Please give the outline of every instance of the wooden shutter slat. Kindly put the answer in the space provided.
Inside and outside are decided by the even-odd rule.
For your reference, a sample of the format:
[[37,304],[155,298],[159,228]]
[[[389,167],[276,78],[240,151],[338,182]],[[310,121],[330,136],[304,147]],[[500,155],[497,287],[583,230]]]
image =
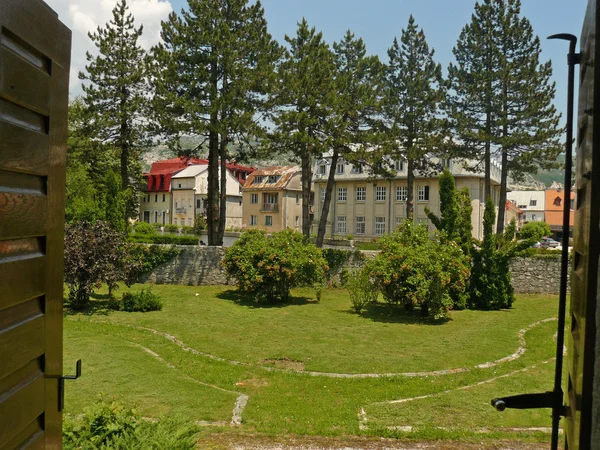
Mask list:
[[40,134],[4,121],[0,120],[0,135],[3,139],[2,146],[2,154],[0,160],[0,169],[9,170],[15,170],[42,175],[48,175],[48,156],[49,136],[45,134]]
[[45,448],[44,443],[44,432],[41,426],[41,417],[38,417],[28,425],[19,433],[4,445],[0,446],[0,450],[18,449],[22,449],[26,448],[30,450],[43,449]]
[[38,257],[36,258],[25,259],[3,263],[0,262],[0,295],[0,310],[7,308],[26,300],[41,296],[45,293],[46,285],[46,257]]
[[[0,379],[17,370],[44,353],[45,349],[45,321],[43,315],[38,317],[25,319],[25,321],[8,329],[0,330],[0,361],[2,361],[0,368]],[[21,348],[21,352],[14,352],[14,347]]]
[[36,418],[44,412],[44,379],[41,374],[32,380],[13,391],[9,391],[0,402],[0,415],[3,419],[0,423],[0,442],[6,442],[18,436],[22,430],[26,429],[31,423],[31,417]]
[[0,96],[1,96],[45,116],[49,115],[48,95],[50,78],[49,74],[43,72],[8,49],[4,47],[0,47],[0,59],[4,60],[0,68]]

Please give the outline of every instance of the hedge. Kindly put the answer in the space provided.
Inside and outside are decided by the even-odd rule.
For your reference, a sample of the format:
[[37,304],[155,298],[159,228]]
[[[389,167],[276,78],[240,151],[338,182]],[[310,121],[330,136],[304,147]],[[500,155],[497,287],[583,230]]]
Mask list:
[[129,237],[128,241],[132,243],[164,244],[179,245],[199,245],[199,238],[195,236],[185,235],[180,236],[166,235],[156,235],[144,236],[134,235]]

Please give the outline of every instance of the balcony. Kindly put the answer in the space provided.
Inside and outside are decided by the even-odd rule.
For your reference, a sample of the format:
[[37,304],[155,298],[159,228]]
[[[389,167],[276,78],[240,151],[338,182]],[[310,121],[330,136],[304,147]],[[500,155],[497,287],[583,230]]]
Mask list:
[[186,214],[186,208],[184,207],[179,207],[181,208],[176,208],[175,210],[176,214]]
[[278,204],[276,203],[264,203],[261,208],[261,211],[264,212],[278,212]]

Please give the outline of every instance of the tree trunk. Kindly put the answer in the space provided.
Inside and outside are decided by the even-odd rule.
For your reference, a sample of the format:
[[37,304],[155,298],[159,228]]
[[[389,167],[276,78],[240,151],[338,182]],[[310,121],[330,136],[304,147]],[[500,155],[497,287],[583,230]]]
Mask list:
[[491,112],[486,112],[486,131],[485,154],[485,180],[484,203],[488,197],[491,197]]
[[[407,208],[406,212],[407,218],[412,221],[414,220],[414,178],[415,180],[414,171],[414,161],[411,157],[407,159]],[[392,195],[391,191],[388,195]]]
[[335,182],[335,175],[337,163],[339,157],[339,153],[337,149],[334,149],[333,152],[330,169],[327,182],[325,198],[323,203],[318,228],[316,243],[317,247],[321,248],[322,247],[326,231],[327,222],[332,196],[333,187]]
[[[207,209],[207,222],[208,246],[214,246],[218,245],[218,232],[219,210],[218,201],[219,203],[219,180],[218,175],[219,167],[218,160],[219,156],[218,141],[218,135],[214,129],[209,132],[208,176],[207,197],[208,202]],[[216,114],[214,114],[214,120],[216,123]],[[213,117],[211,117],[211,123],[213,122]]]
[[498,235],[502,235],[504,231],[506,206],[506,201],[508,169],[508,150],[506,147],[506,140],[508,136],[508,107],[507,102],[508,88],[505,80],[503,88],[503,119],[502,136],[503,140],[502,145],[501,172],[501,178],[498,209],[497,227],[496,231]]
[[227,182],[227,137],[221,134],[220,151],[220,194],[219,219],[217,241],[217,245],[223,246],[223,238],[226,225],[226,217],[227,189],[226,190]]
[[302,183],[302,232],[306,241],[308,241],[310,237],[310,199],[312,175],[311,166],[311,152],[306,149],[302,152],[301,161],[301,167],[302,173],[301,177]]
[[[129,177],[128,162],[130,158],[130,151],[129,147],[131,131],[128,125],[125,114],[123,113],[126,107],[127,99],[127,95],[124,87],[121,87],[121,93],[120,106],[121,112],[120,135],[120,145],[121,149],[120,156],[121,191],[124,192],[129,188]],[[127,232],[129,226],[128,219],[129,201],[127,201],[124,214],[124,219],[125,229]]]

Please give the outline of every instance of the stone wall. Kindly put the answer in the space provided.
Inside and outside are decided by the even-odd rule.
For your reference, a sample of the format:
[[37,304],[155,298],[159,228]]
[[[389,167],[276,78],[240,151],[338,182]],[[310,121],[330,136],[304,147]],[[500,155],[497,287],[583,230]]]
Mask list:
[[222,247],[194,246],[176,246],[180,253],[170,261],[156,268],[151,272],[142,277],[141,281],[150,283],[161,284],[168,284],[191,285],[195,286],[202,285],[223,285],[228,284],[225,271],[219,264],[225,253],[226,249]]
[[549,258],[529,257],[527,258],[514,258],[511,262],[512,283],[516,293],[539,293],[558,294],[560,287],[561,258]]
[[[233,284],[233,282],[227,282],[226,272],[219,265],[227,249],[221,247],[193,246],[176,246],[181,251],[174,259],[158,267],[143,277],[141,281],[159,284],[201,285],[218,285]],[[516,258],[511,261],[512,282],[516,293],[539,293],[558,294],[560,283],[560,258],[540,258],[530,257],[528,258]],[[346,265],[346,269],[356,269],[362,266],[365,259],[373,258],[377,252],[373,251],[360,251],[364,255],[360,257],[353,251]],[[343,268],[339,268],[330,277],[330,283],[340,286],[341,282],[339,275]]]

